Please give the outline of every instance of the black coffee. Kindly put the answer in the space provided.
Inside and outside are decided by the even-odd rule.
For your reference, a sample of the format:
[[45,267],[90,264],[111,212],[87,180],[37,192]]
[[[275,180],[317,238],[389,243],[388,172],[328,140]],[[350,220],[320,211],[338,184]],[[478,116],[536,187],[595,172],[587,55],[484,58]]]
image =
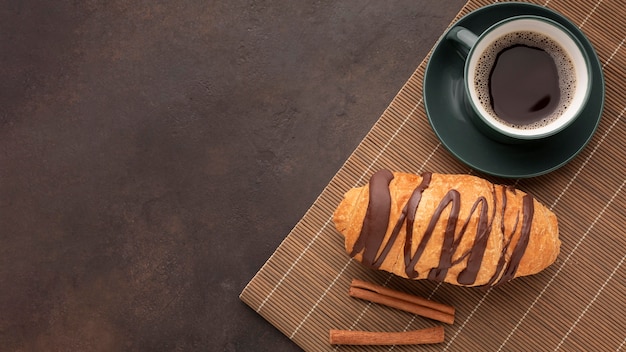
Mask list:
[[484,109],[495,119],[507,125],[522,129],[532,129],[544,126],[557,119],[566,109],[571,102],[576,84],[573,64],[568,55],[560,45],[545,35],[535,32],[525,31],[507,34],[491,43],[483,52],[477,63],[474,83],[478,98]]
[[489,78],[490,104],[498,117],[511,125],[526,125],[538,122],[552,114],[560,101],[560,91],[558,70],[554,61],[548,53],[541,49],[524,45],[513,45],[498,53]]

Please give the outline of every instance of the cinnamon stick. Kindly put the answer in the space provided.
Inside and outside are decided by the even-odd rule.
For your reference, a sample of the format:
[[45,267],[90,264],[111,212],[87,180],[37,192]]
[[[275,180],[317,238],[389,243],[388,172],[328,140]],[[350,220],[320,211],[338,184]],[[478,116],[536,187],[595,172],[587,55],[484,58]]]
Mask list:
[[398,291],[371,283],[356,279],[352,279],[351,287],[356,287],[361,288],[382,294],[387,296],[396,298],[416,304],[422,306],[430,308],[449,314],[454,315],[456,309],[452,306],[437,302],[421,297]]
[[[449,306],[441,307],[442,304],[426,300],[427,302],[421,302],[425,299],[395,291],[390,289],[356,280],[356,286],[354,281],[349,290],[349,296],[384,305],[435,320],[450,324],[454,324],[454,308]],[[378,290],[376,291],[361,287],[364,286]],[[413,296],[408,298],[404,295]]]
[[424,344],[432,344],[444,342],[444,328],[440,326],[435,327],[403,332],[374,332],[360,331],[338,330],[330,330],[330,344],[335,345],[401,345]]

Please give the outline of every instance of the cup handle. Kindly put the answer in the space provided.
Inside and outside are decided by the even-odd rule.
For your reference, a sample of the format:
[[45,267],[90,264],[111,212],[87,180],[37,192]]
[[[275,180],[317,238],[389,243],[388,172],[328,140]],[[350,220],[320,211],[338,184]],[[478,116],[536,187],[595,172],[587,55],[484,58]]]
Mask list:
[[446,39],[451,40],[457,43],[457,47],[460,55],[465,58],[468,55],[471,48],[475,45],[478,40],[478,36],[469,30],[461,26],[456,26],[450,30],[446,36]]

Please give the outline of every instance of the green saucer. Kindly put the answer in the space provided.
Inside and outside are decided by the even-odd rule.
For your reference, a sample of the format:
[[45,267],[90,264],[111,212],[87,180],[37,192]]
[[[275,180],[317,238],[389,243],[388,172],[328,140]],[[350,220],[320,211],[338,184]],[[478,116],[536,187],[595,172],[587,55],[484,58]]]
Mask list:
[[455,25],[460,25],[476,33],[481,33],[493,24],[508,17],[527,14],[541,16],[555,20],[570,30],[581,42],[591,60],[592,87],[588,102],[580,116],[568,127],[558,134],[542,140],[518,144],[504,144],[489,138],[481,133],[470,120],[468,116],[470,109],[464,106],[464,61],[457,52],[453,43],[442,36],[432,53],[425,71],[424,82],[424,102],[429,121],[434,131],[442,143],[453,155],[473,169],[496,176],[512,178],[523,178],[536,176],[548,173],[564,165],[576,156],[587,144],[597,129],[604,105],[604,81],[600,62],[591,44],[581,30],[562,15],[544,7],[525,3],[500,3],[481,8],[461,18]]

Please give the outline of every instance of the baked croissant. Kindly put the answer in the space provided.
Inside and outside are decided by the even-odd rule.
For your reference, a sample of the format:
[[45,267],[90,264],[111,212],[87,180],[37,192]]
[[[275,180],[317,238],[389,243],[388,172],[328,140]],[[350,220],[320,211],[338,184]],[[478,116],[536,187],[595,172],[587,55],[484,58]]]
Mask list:
[[349,190],[335,212],[333,219],[337,230],[344,235],[346,250],[350,256],[368,267],[387,271],[408,279],[428,279],[463,286],[496,286],[517,277],[538,273],[554,262],[559,254],[560,244],[556,215],[528,194],[508,186],[496,185],[478,177],[467,175],[449,175],[430,173],[418,175],[381,170],[373,175],[367,185]]

